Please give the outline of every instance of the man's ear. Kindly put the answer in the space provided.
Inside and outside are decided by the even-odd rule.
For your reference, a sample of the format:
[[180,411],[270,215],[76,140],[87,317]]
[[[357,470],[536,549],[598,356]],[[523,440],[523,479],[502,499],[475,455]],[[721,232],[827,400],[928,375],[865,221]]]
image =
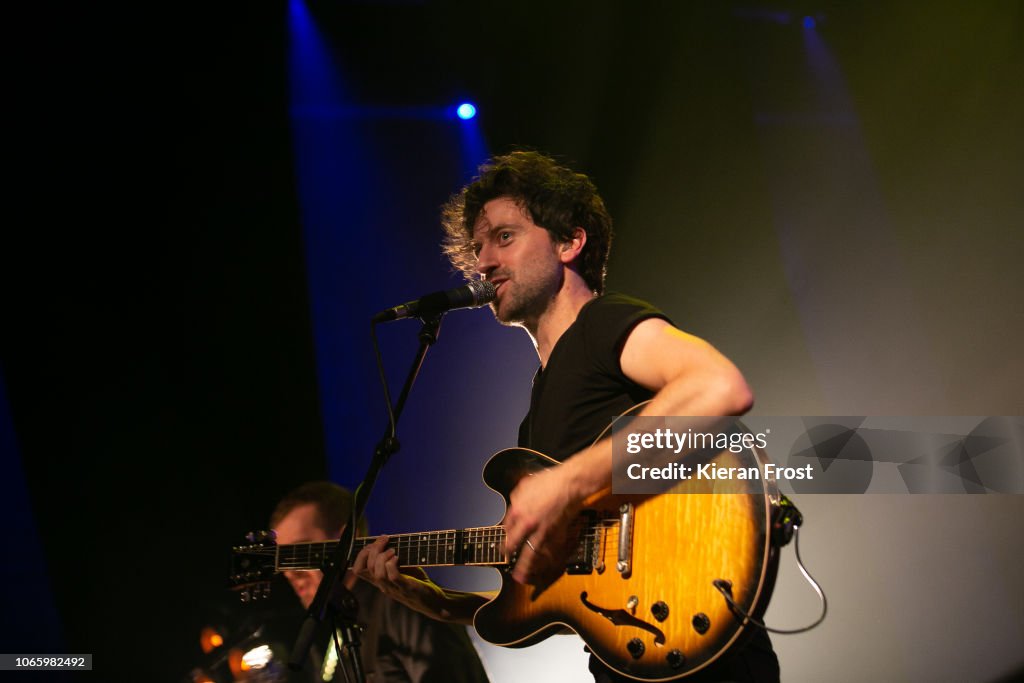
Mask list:
[[579,256],[587,241],[587,235],[585,230],[580,227],[575,227],[569,239],[559,245],[559,256],[562,263],[567,264],[571,263]]

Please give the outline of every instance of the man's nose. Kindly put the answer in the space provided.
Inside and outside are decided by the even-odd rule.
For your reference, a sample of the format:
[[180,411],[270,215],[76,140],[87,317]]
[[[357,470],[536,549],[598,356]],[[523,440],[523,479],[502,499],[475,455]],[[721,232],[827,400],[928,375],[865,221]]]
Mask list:
[[497,268],[498,264],[496,258],[495,250],[485,244],[480,250],[477,255],[476,271],[482,275],[486,279],[490,272]]

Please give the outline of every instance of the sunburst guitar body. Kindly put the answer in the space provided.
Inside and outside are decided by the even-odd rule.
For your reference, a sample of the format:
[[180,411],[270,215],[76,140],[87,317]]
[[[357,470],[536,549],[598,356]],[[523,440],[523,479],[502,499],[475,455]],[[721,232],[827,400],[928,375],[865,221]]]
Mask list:
[[[761,494],[713,492],[714,482],[688,481],[662,494],[644,499],[612,495],[580,518],[576,552],[565,572],[543,588],[518,584],[506,575],[511,565],[502,566],[502,586],[497,596],[478,610],[473,623],[481,637],[494,644],[517,647],[533,644],[567,627],[578,634],[597,658],[616,672],[645,682],[681,679],[708,666],[743,639],[751,625],[730,606],[722,591],[729,592],[735,605],[747,615],[762,616],[773,589],[777,559],[769,535],[775,494],[767,484]],[[528,449],[510,449],[495,454],[483,472],[486,484],[506,498],[520,477],[558,463]],[[712,458],[713,464],[729,468],[758,466],[756,453],[723,451]]]

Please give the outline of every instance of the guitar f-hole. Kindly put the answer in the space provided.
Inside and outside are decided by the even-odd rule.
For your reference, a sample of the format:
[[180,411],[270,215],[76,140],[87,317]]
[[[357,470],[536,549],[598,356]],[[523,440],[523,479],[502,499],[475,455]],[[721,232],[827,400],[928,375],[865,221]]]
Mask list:
[[658,645],[664,645],[666,641],[666,636],[659,628],[634,616],[624,609],[609,609],[593,604],[587,598],[589,594],[585,591],[580,594],[580,599],[584,606],[607,619],[616,626],[633,626],[651,633],[654,637],[654,642]]

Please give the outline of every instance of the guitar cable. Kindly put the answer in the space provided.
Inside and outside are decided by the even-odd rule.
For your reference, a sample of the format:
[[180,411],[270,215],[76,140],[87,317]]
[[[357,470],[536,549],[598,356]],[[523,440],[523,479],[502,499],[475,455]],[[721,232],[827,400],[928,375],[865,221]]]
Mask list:
[[778,629],[767,626],[764,622],[747,613],[736,604],[731,593],[731,583],[720,579],[712,583],[722,595],[732,610],[746,621],[770,633],[789,635],[803,633],[820,625],[827,615],[827,599],[819,583],[812,577],[803,564],[799,549],[799,529],[803,521],[802,514],[785,495],[782,495],[776,514],[776,520],[773,526],[773,543],[780,548],[793,539],[797,565],[800,571],[814,590],[822,604],[822,612],[818,619],[810,625],[795,629]]

